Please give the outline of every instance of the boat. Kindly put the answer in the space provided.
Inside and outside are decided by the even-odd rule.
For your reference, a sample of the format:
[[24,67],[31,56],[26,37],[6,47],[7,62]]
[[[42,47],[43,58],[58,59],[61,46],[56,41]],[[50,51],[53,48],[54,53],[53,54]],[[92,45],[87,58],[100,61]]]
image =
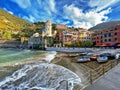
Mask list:
[[90,61],[90,56],[82,56],[82,57],[77,59],[77,62],[86,62]]
[[77,53],[75,54],[69,54],[70,57],[75,57],[80,55]]
[[98,60],[96,59],[100,56],[98,55],[94,55],[90,57],[90,60],[93,61]]
[[80,55],[87,55],[87,52],[79,52]]
[[100,55],[97,59],[97,62],[102,63],[103,62],[107,62],[108,61],[108,57],[104,55]]
[[120,60],[120,54],[118,52],[115,56],[116,61],[117,60]]
[[115,55],[110,53],[103,53],[100,55],[104,55],[108,57],[108,60],[112,60],[115,59]]

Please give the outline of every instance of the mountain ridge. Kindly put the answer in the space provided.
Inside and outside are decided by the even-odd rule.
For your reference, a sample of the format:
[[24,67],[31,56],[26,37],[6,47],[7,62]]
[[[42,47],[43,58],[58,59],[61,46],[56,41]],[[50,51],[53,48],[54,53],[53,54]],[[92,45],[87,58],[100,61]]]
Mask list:
[[107,29],[114,27],[118,25],[120,25],[120,20],[115,20],[117,21],[111,21],[105,22],[98,24],[95,26],[87,30],[92,31],[97,31]]

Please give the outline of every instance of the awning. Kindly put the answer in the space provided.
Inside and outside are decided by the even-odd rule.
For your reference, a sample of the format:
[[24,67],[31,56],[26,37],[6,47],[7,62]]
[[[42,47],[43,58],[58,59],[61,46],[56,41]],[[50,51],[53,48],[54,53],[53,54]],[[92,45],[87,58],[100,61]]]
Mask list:
[[116,45],[120,47],[120,44],[118,44]]

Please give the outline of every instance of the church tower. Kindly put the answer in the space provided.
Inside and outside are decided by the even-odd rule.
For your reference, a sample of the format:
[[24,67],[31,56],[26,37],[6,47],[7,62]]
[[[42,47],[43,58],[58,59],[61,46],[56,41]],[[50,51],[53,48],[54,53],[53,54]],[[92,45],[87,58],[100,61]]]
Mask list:
[[45,27],[46,31],[46,36],[51,37],[52,37],[52,24],[50,20],[49,19],[46,23]]

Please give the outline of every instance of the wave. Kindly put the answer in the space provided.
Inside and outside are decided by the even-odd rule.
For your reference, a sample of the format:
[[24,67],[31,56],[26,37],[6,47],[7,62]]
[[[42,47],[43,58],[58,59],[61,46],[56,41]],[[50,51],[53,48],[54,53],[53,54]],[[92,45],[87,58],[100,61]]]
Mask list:
[[[66,81],[68,81],[72,83],[71,85],[77,84],[81,84],[81,79],[76,74],[69,70],[61,66],[53,64],[45,63],[41,63],[37,64],[26,65],[21,69],[20,69],[12,74],[12,75],[8,77],[4,80],[0,82],[0,85],[1,89],[10,90],[35,90],[33,89],[38,90],[66,90],[66,85],[67,87]],[[70,87],[68,88],[74,88],[72,87],[74,86]]]
[[48,63],[52,62],[50,61],[56,57],[54,56],[58,53],[55,51],[50,51],[49,53],[48,51],[48,55],[44,58]]

